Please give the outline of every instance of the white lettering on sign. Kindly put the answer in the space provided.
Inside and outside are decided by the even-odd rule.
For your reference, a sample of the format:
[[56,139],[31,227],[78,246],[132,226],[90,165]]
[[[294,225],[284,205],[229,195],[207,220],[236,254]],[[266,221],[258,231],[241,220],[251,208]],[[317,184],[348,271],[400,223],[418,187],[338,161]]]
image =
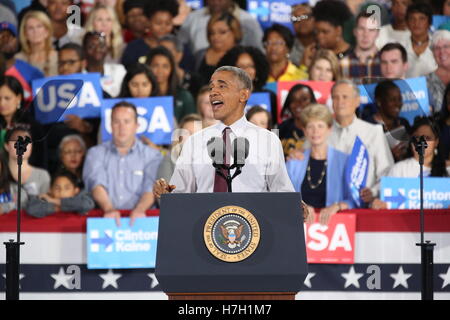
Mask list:
[[[84,107],[87,105],[92,105],[97,108],[101,106],[100,100],[94,87],[92,82],[84,82],[84,83],[79,93],[79,97],[73,95],[76,88],[75,84],[69,82],[58,86],[49,86],[46,92],[40,92],[41,88],[37,89],[37,101],[39,110],[43,112],[51,112],[57,107],[64,109],[66,108],[80,107]],[[45,95],[47,102],[43,100]]]
[[317,251],[322,251],[326,249],[331,251],[335,251],[339,248],[342,248],[346,251],[352,251],[352,247],[345,224],[337,224],[334,230],[330,241],[325,233],[328,229],[328,226],[323,225],[316,223],[310,226],[307,230],[307,234],[311,240],[307,242],[307,247],[312,250]]

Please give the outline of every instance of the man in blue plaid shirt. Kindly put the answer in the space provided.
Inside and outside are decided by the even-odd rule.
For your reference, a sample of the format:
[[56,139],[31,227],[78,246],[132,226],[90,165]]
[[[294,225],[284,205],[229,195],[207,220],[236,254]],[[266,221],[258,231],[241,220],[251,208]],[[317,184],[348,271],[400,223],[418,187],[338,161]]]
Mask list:
[[357,84],[366,83],[368,82],[367,78],[381,77],[380,60],[375,42],[379,33],[379,21],[375,16],[375,14],[369,14],[365,12],[361,12],[357,17],[354,32],[356,40],[356,45],[347,56],[340,60],[340,65],[343,77],[353,80]]

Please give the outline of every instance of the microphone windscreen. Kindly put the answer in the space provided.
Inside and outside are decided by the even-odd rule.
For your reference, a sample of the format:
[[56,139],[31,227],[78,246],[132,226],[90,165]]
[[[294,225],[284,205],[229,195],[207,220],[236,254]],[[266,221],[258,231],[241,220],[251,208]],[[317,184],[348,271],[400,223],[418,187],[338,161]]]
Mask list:
[[240,165],[245,165],[245,160],[248,156],[249,152],[249,142],[247,138],[241,137],[237,137],[233,142],[233,152],[235,164]]
[[213,160],[213,163],[219,164],[223,164],[224,144],[223,139],[219,137],[212,137],[207,143],[207,149],[209,157]]

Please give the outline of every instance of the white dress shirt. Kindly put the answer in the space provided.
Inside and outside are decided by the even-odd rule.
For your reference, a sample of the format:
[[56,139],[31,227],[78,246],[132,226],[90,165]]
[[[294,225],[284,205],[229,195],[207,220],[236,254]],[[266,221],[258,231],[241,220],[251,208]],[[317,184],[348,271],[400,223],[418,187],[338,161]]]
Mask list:
[[397,30],[393,29],[392,24],[387,24],[389,25],[385,25],[380,28],[379,35],[376,40],[376,45],[379,51],[387,43],[397,42],[401,43],[409,40],[411,35],[409,29],[403,30]]
[[[231,142],[238,137],[246,137],[249,142],[249,154],[241,173],[232,182],[232,192],[295,192],[286,169],[283,152],[280,140],[274,133],[256,126],[246,120],[244,116],[230,126],[231,130],[230,137]],[[215,169],[212,164],[212,159],[208,156],[207,143],[212,137],[222,137],[222,132],[226,126],[221,122],[215,125],[204,129],[189,137],[185,143],[176,164],[170,183],[177,188],[172,192],[185,193],[208,193],[213,192],[214,185]],[[233,156],[230,161],[233,163]],[[230,174],[234,174],[234,169]]]
[[342,152],[350,154],[352,151],[356,136],[358,136],[367,149],[369,157],[369,161],[368,174],[366,184],[376,196],[378,193],[378,184],[381,177],[384,176],[394,163],[394,160],[381,125],[375,125],[359,119],[355,117],[353,121],[348,127],[342,127],[335,120],[329,140],[329,145]]
[[[405,48],[407,52],[408,64],[408,69],[406,73],[406,78],[414,78],[428,75],[430,73],[435,71],[438,67],[432,51],[429,46],[419,57],[414,51],[411,39],[409,37],[406,41],[400,42]],[[431,39],[431,34],[428,38]],[[428,42],[431,43],[431,40]]]

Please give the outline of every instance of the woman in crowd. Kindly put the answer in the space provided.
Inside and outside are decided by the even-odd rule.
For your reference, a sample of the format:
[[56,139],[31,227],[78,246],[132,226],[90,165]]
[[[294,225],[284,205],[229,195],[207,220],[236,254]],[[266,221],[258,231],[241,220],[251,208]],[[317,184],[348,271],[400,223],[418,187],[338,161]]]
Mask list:
[[406,74],[407,78],[411,78],[424,76],[436,70],[437,65],[430,47],[431,41],[429,31],[432,24],[432,8],[426,3],[420,2],[408,6],[406,16],[407,25],[411,33],[411,37],[401,43],[405,48],[408,54],[408,65],[409,67]]
[[85,26],[86,31],[93,31],[104,34],[106,40],[107,54],[105,61],[109,63],[118,63],[122,55],[125,46],[123,40],[122,33],[122,29],[114,9],[108,6],[100,4],[97,4],[90,13],[87,19]]
[[230,12],[225,12],[221,14],[212,16],[209,20],[207,26],[207,36],[209,44],[208,48],[200,50],[196,53],[195,60],[195,69],[203,77],[203,83],[208,83],[211,76],[218,66],[219,62],[224,55],[241,41],[242,37],[241,27],[238,19],[236,19]]
[[11,175],[9,171],[7,155],[2,147],[0,150],[0,215],[8,213],[16,208],[16,202],[12,195],[11,184]]
[[21,51],[15,55],[15,58],[23,60],[38,68],[43,72],[45,76],[52,76],[57,75],[57,61],[58,57],[57,52],[53,49],[51,37],[53,33],[51,21],[45,13],[38,11],[29,11],[24,15],[20,28],[19,36],[21,48]]
[[148,25],[144,37],[135,40],[129,43],[124,52],[122,59],[122,64],[126,67],[135,63],[138,61],[144,63],[145,57],[151,49],[156,47],[159,45],[158,40],[164,36],[172,33],[174,29],[173,18],[178,15],[179,6],[176,0],[153,0],[147,2],[144,13],[148,20]]
[[136,63],[130,67],[128,71],[123,80],[119,97],[145,98],[159,95],[159,89],[157,81],[155,76],[148,66],[140,63]]
[[[424,136],[427,144],[428,145],[424,152],[424,162],[423,171],[424,177],[448,177],[450,174],[450,167],[446,168],[446,162],[440,151],[439,145],[440,143],[439,138],[440,134],[438,125],[433,120],[431,117],[416,117],[410,132],[411,137],[418,139],[422,136]],[[402,161],[398,162],[392,167],[387,176],[392,177],[408,177],[415,178],[419,177],[420,172],[419,155],[414,146],[413,143],[410,143],[409,150],[410,157]],[[375,209],[387,209],[387,204],[379,199],[375,199],[370,206]]]
[[289,54],[293,46],[294,38],[290,30],[286,27],[279,24],[274,24],[264,31],[263,43],[266,51],[266,56],[269,63],[269,76],[267,82],[284,81],[289,81],[307,79],[308,77],[306,70],[297,68],[289,59]]
[[382,124],[384,132],[390,132],[390,145],[395,161],[403,160],[406,155],[406,143],[401,142],[410,128],[408,120],[399,116],[403,103],[401,92],[398,86],[392,80],[386,80],[377,84],[375,91],[376,113],[363,113],[362,119],[373,124]]
[[58,170],[64,169],[71,172],[77,177],[78,181],[77,185],[81,188],[83,187],[82,178],[82,170],[85,156],[86,152],[86,147],[85,143],[83,139],[80,135],[74,134],[65,136],[61,141],[59,147],[60,167]]
[[304,142],[305,141],[301,116],[302,111],[311,103],[317,103],[312,89],[308,86],[303,84],[297,84],[291,88],[285,100],[281,114],[282,119],[286,119],[279,125],[279,133],[285,155],[288,156],[292,150],[301,150]]
[[438,123],[440,131],[440,138],[439,136],[440,143],[441,153],[447,164],[447,167],[450,167],[450,84],[448,84],[445,90],[444,95],[443,103],[440,111],[438,115],[437,114],[438,119]]
[[309,75],[309,80],[318,81],[337,81],[341,79],[341,71],[338,60],[335,54],[330,50],[321,49],[317,51],[312,60],[308,71]]
[[[29,125],[33,136],[39,138],[44,138],[44,132],[42,127],[39,123],[35,121],[30,109],[25,109],[23,105],[23,89],[19,81],[15,77],[5,76],[0,79],[0,149],[5,143],[5,137],[7,130],[12,128],[19,123],[24,123]],[[30,160],[30,164],[43,168],[47,168],[47,153],[43,150],[47,150],[46,138],[44,140],[36,143],[35,150],[32,154]]]
[[212,107],[209,96],[209,87],[210,86],[206,85],[201,88],[200,89],[197,98],[197,111],[200,116],[201,116],[202,122],[202,127],[205,128],[213,125],[219,122],[219,121],[214,118],[213,108]]
[[[26,193],[24,196],[39,195],[48,191],[50,184],[50,177],[47,171],[33,166],[28,162],[33,149],[33,145],[29,144],[26,151],[23,155],[22,172],[22,186]],[[8,166],[12,179],[11,181],[13,189],[13,198],[17,192],[18,168],[16,150],[14,146],[19,136],[32,138],[31,134],[28,128],[23,125],[19,125],[8,130],[5,137],[4,149],[8,155]]]
[[296,191],[302,193],[302,199],[311,206],[315,208],[322,208],[320,211],[319,222],[326,225],[333,214],[352,207],[352,203],[347,189],[345,185],[344,173],[347,160],[347,155],[329,146],[327,140],[331,132],[333,121],[333,117],[327,106],[318,104],[312,104],[305,108],[301,116],[301,120],[303,123],[305,135],[312,148],[304,150],[304,160],[289,160],[286,164],[287,170]]
[[163,159],[159,167],[157,175],[157,179],[163,178],[167,181],[170,181],[175,168],[175,164],[181,152],[182,146],[186,139],[193,134],[202,129],[202,118],[197,114],[188,114],[182,118],[179,124],[179,129],[175,130],[172,140],[172,145],[169,151]]
[[337,58],[341,59],[349,53],[351,49],[350,44],[345,41],[344,36],[344,25],[352,16],[352,14],[347,6],[342,1],[319,1],[313,9],[313,14],[315,21],[315,28],[317,44],[319,48],[326,49],[333,51]]
[[272,125],[271,114],[267,110],[260,106],[256,105],[249,109],[246,114],[246,117],[248,121],[260,127],[265,129],[270,130],[272,129]]
[[271,117],[276,121],[277,117],[277,111],[276,104],[277,102],[275,93],[270,90],[264,89],[266,83],[269,75],[269,64],[266,57],[258,48],[247,46],[242,46],[238,45],[228,51],[220,61],[217,67],[224,66],[236,66],[246,71],[253,83],[253,92],[264,92],[269,93],[272,113]]
[[146,63],[150,68],[155,76],[159,87],[159,92],[161,96],[174,96],[174,114],[177,121],[180,121],[185,115],[196,112],[196,108],[194,100],[189,91],[181,87],[177,76],[175,62],[173,57],[170,52],[164,47],[160,46],[151,50],[147,56]]
[[120,85],[126,72],[125,68],[121,64],[115,63],[105,63],[106,56],[108,55],[108,50],[106,38],[103,34],[93,31],[95,32],[87,32],[83,39],[83,45],[86,61],[86,71],[100,73],[101,77],[101,83],[102,89],[112,97],[116,97],[119,92]]
[[432,35],[431,48],[438,67],[435,71],[426,76],[427,84],[430,95],[430,103],[434,111],[438,112],[442,105],[445,88],[450,82],[450,31],[446,30],[438,30]]

